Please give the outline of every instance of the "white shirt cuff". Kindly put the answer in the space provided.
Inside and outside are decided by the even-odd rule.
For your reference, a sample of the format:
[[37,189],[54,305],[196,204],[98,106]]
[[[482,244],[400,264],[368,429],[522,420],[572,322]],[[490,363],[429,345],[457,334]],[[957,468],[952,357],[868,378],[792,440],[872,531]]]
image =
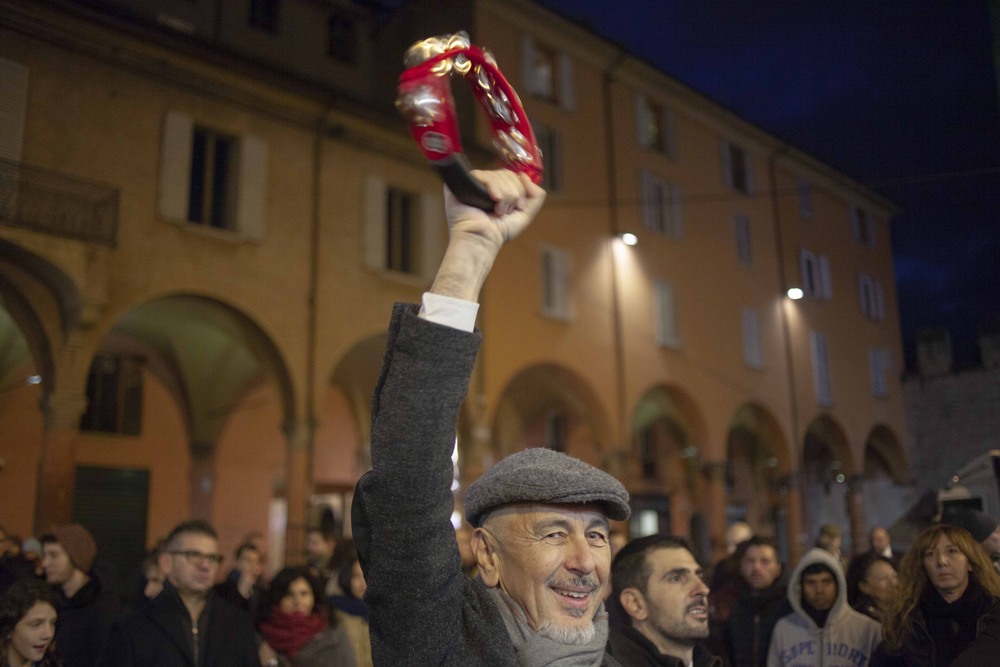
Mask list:
[[441,295],[425,292],[422,298],[422,304],[418,317],[467,332],[472,332],[475,326],[475,322],[479,307],[478,303]]

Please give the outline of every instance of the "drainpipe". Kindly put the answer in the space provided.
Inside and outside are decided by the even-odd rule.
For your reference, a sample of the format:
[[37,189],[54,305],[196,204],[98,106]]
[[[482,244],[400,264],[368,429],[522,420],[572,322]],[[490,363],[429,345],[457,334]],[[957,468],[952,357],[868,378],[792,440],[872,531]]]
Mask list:
[[[791,436],[792,452],[797,450],[799,431],[799,421],[794,361],[785,293],[788,287],[776,176],[776,160],[791,149],[787,144],[781,144],[768,158],[769,197],[771,202],[778,273],[778,291],[781,299],[779,308],[789,391],[789,412],[792,431]],[[800,464],[793,457],[792,468],[789,472],[788,510],[789,554],[789,562],[796,562],[805,551],[806,536],[804,534]]]
[[611,236],[606,245],[610,254],[613,333],[613,340],[616,370],[616,394],[617,412],[622,424],[616,429],[618,438],[622,438],[609,462],[613,461],[615,469],[611,471],[617,478],[627,478],[625,467],[627,444],[629,438],[628,419],[626,412],[626,363],[623,337],[617,261],[615,257],[614,241],[620,233],[618,213],[616,147],[615,137],[614,110],[612,95],[613,75],[629,56],[622,49],[603,71],[602,92],[604,102],[609,221]]

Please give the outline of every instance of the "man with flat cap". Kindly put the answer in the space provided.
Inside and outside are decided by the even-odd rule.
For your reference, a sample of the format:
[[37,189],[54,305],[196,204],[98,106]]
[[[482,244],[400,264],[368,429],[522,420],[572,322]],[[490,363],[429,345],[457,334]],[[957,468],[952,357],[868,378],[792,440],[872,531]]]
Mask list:
[[465,578],[450,518],[453,509],[451,456],[455,443],[455,427],[482,334],[473,331],[478,294],[501,246],[522,231],[540,209],[545,193],[523,176],[500,171],[478,173],[496,204],[492,215],[461,204],[446,190],[446,215],[450,231],[449,245],[430,292],[424,295],[422,307],[396,305],[389,328],[386,353],[372,401],[372,468],[357,484],[352,510],[354,534],[368,586],[365,598],[369,608],[374,665],[617,666],[606,650],[608,627],[603,602],[610,589],[609,519],[622,520],[629,515],[628,494],[617,480],[581,461],[547,449],[529,449],[503,459],[469,488],[465,513],[473,529],[472,545],[481,578]]

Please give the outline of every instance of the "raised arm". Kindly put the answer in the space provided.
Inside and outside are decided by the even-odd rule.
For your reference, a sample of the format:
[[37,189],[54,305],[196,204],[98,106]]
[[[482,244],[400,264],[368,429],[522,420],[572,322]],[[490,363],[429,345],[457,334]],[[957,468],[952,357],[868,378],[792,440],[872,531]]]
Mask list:
[[432,293],[475,302],[497,255],[504,244],[519,235],[530,223],[544,203],[545,192],[525,175],[505,170],[472,172],[486,187],[497,206],[492,214],[486,214],[481,210],[462,204],[445,188],[445,209],[449,230],[449,244],[430,291]]

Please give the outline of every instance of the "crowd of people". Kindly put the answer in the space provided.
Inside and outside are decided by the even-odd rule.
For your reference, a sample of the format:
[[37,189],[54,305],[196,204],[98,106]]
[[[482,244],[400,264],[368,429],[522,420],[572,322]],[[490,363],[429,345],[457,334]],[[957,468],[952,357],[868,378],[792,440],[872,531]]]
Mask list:
[[871,530],[871,550],[846,562],[837,525],[822,526],[815,546],[788,572],[773,538],[731,530],[732,552],[707,575],[684,538],[656,534],[628,541],[610,525],[630,518],[630,497],[620,481],[587,463],[549,449],[531,448],[501,459],[466,490],[466,528],[457,534],[451,524],[454,431],[482,336],[474,327],[480,290],[501,247],[525,229],[541,207],[546,194],[525,175],[503,170],[476,174],[496,206],[490,213],[465,205],[445,190],[449,244],[433,284],[420,306],[398,305],[392,313],[384,362],[372,398],[371,469],[357,482],[351,516],[354,545],[348,548],[332,531],[310,530],[306,540],[307,565],[283,568],[264,583],[262,536],[251,536],[236,550],[236,567],[223,578],[217,534],[207,522],[195,520],[180,523],[144,562],[138,603],[126,614],[92,567],[98,550],[85,526],[60,526],[39,538],[40,559],[4,562],[0,604],[0,667],[48,666],[154,667],[401,666],[642,667],[978,667],[1000,663],[1000,576],[990,557],[1000,556],[999,523],[981,512],[958,512],[925,529],[901,558],[882,527]]
[[[209,666],[258,667],[368,667],[372,666],[364,596],[365,584],[352,543],[348,539],[334,552],[337,541],[330,532],[318,529],[307,531],[307,564],[283,568],[269,578],[264,575],[265,549],[261,533],[252,533],[236,548],[234,566],[224,577],[216,532],[208,522],[193,520],[179,524],[138,566],[141,572],[132,609],[126,609],[108,583],[107,573],[94,565],[98,548],[88,529],[78,523],[56,527],[41,537],[37,570],[32,556],[12,547],[16,540],[0,539],[6,548],[0,558],[0,667],[42,666],[46,667]],[[0,538],[8,537],[0,527]]]

